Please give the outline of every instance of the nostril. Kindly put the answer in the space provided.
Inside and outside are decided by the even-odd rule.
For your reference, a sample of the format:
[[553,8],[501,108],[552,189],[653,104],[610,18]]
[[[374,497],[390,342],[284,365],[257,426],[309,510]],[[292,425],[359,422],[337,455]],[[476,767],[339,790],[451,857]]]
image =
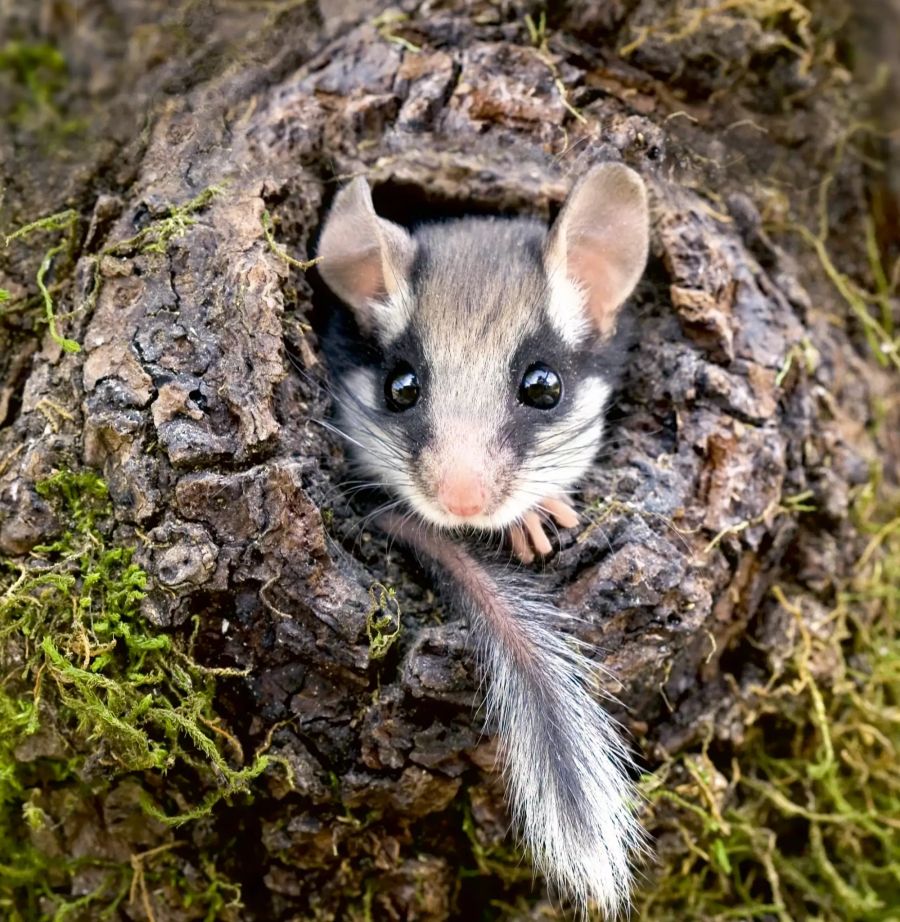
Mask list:
[[470,502],[461,502],[457,503],[451,502],[446,503],[448,510],[454,514],[464,517],[470,517],[476,515],[482,511],[483,505],[475,500]]
[[449,513],[463,517],[471,517],[484,511],[486,499],[485,489],[477,474],[466,472],[447,475],[441,482],[438,488],[437,495],[439,501]]

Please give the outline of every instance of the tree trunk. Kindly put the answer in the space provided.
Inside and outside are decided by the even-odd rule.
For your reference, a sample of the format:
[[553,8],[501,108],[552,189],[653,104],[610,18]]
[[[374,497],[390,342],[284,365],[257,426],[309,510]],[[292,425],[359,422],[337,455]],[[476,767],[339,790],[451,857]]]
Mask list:
[[[10,61],[41,40],[61,51],[36,64],[47,93],[32,89],[19,62],[1,69],[8,89],[0,204],[6,233],[69,207],[76,214],[12,240],[0,256],[8,298],[0,321],[0,550],[12,566],[29,566],[65,528],[66,509],[38,485],[60,470],[96,469],[108,486],[113,517],[99,527],[110,546],[132,547],[148,580],[139,615],[201,668],[218,668],[214,744],[232,769],[266,755],[258,775],[183,827],[144,818],[139,802],[148,793],[159,814],[185,814],[225,781],[202,759],[203,743],[181,738],[190,757],[164,776],[73,726],[65,676],[48,660],[41,714],[80,759],[75,774],[87,801],[74,820],[43,782],[31,781],[28,798],[55,822],[56,850],[91,859],[93,870],[53,878],[43,908],[99,887],[98,862],[131,862],[131,891],[113,918],[201,918],[213,902],[184,903],[182,877],[220,890],[213,917],[251,919],[537,918],[545,895],[513,848],[489,728],[483,727],[464,625],[442,606],[413,562],[370,530],[339,487],[348,476],[341,443],[319,424],[331,412],[307,258],[331,196],[349,176],[368,176],[380,214],[403,223],[474,212],[553,216],[574,178],[599,159],[622,159],[645,176],[653,201],[652,261],[634,300],[636,335],[613,412],[611,439],[583,488],[588,521],[535,578],[579,617],[577,634],[599,652],[624,722],[650,768],[693,746],[735,752],[746,732],[742,709],[787,641],[774,586],[787,586],[819,614],[863,547],[849,510],[874,458],[885,458],[888,480],[898,455],[896,420],[872,435],[872,406],[895,388],[896,352],[870,356],[880,334],[831,281],[871,285],[866,240],[896,259],[896,144],[852,127],[873,97],[863,82],[843,79],[850,42],[824,7],[811,18],[710,5],[694,18],[675,3],[565,3],[545,20],[535,4],[441,1],[383,11],[379,3],[163,4],[89,0],[5,8]],[[10,634],[6,671],[32,691],[37,667],[22,673],[30,647]],[[60,243],[45,275],[58,330],[51,336],[35,276],[47,251]],[[244,909],[230,908],[226,880],[241,884]],[[101,653],[62,652],[79,669]],[[20,743],[20,764],[49,756]]]

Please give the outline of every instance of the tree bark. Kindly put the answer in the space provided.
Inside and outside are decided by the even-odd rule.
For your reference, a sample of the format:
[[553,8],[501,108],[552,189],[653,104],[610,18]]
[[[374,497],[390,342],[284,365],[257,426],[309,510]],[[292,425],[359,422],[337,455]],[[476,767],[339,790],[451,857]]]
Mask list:
[[[648,766],[703,740],[724,748],[739,745],[744,724],[733,716],[785,639],[770,587],[788,583],[822,601],[860,551],[848,508],[874,457],[898,458],[889,426],[880,444],[866,430],[874,401],[890,393],[891,378],[868,358],[865,333],[827,277],[818,251],[794,227],[817,228],[823,179],[828,253],[850,277],[866,281],[867,160],[837,153],[864,149],[848,128],[864,87],[833,79],[844,65],[815,42],[832,21],[823,9],[815,24],[718,12],[674,40],[687,21],[674,3],[562,4],[544,24],[531,4],[432,3],[384,17],[378,3],[187,4],[178,13],[114,0],[4,15],[24,35],[43,33],[62,48],[73,83],[61,93],[83,122],[74,140],[46,144],[45,125],[7,118],[4,225],[8,232],[47,212],[75,208],[75,247],[55,258],[49,278],[61,332],[82,350],[65,352],[29,306],[0,320],[0,553],[21,560],[60,525],[36,484],[59,468],[94,467],[110,487],[116,544],[133,545],[150,582],[142,613],[158,629],[184,636],[199,615],[194,651],[202,663],[247,671],[218,683],[217,707],[246,753],[264,749],[278,760],[254,784],[252,802],[223,803],[185,834],[159,827],[150,847],[185,837],[184,863],[212,848],[243,891],[245,919],[485,918],[492,901],[542,895],[527,866],[491,864],[483,855],[512,844],[489,731],[484,733],[464,625],[442,606],[413,562],[366,527],[339,487],[348,476],[341,444],[320,424],[331,411],[316,335],[313,278],[291,260],[306,260],[331,196],[349,176],[367,175],[380,213],[402,223],[467,213],[554,214],[574,178],[599,159],[622,159],[645,176],[653,201],[653,256],[634,301],[635,339],[612,414],[612,436],[582,490],[589,517],[536,578],[579,618],[577,630],[608,671],[617,715],[636,737]],[[0,257],[12,301],[28,302],[47,239],[12,241]],[[111,828],[102,808],[83,822],[139,851],[128,825]],[[886,246],[897,186],[881,181],[882,220],[872,230]],[[401,631],[395,641],[373,638],[373,617],[394,613],[394,591]],[[170,903],[162,885],[152,896],[159,918],[194,918]],[[139,899],[117,909],[121,918],[149,918]],[[491,918],[531,917],[512,908]],[[163,799],[178,801],[178,777]]]

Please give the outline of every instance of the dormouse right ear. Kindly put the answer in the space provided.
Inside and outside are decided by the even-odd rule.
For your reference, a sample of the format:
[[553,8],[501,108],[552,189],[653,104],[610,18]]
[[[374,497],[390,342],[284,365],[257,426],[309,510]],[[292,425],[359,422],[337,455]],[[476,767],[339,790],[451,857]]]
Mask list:
[[317,251],[319,273],[331,290],[352,308],[361,330],[370,334],[376,329],[377,305],[406,286],[415,253],[415,244],[407,231],[398,225],[378,217],[374,209],[369,186],[364,178],[358,177],[337,194],[322,230]]
[[615,331],[620,308],[641,278],[648,257],[649,221],[647,194],[643,180],[636,172],[620,163],[603,163],[593,168],[573,189],[550,233],[544,252],[545,267],[549,278],[563,277],[573,284],[583,299],[583,310],[596,331],[606,339]]

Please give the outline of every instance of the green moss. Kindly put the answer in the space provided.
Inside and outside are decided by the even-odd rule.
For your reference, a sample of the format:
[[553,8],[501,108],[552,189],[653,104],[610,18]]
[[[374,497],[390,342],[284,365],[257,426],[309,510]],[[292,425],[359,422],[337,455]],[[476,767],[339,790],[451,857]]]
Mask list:
[[[51,293],[46,284],[46,278],[56,257],[65,250],[71,260],[74,253],[75,234],[77,229],[78,213],[72,210],[67,210],[37,220],[24,226],[5,238],[6,247],[13,241],[24,239],[36,232],[63,232],[63,236],[58,243],[46,251],[37,272],[36,281],[44,307],[44,315],[52,339],[66,352],[80,352],[80,345],[73,340],[60,335],[57,328],[55,307]],[[8,296],[0,301],[8,300]]]
[[55,98],[65,86],[68,78],[68,68],[64,57],[58,49],[49,44],[8,41],[0,49],[0,71],[16,91],[6,99],[7,108],[6,115],[11,124],[28,126],[59,117]]
[[871,533],[871,542],[826,622],[812,630],[810,614],[782,587],[773,588],[776,603],[793,625],[795,643],[785,664],[743,700],[748,728],[743,745],[728,760],[704,747],[671,760],[644,782],[649,824],[657,840],[661,858],[657,875],[639,901],[639,917],[646,920],[697,919],[756,919],[895,920],[900,900],[900,608],[900,498],[894,498],[894,513],[883,516],[884,498],[873,487],[859,501],[860,528]]
[[[747,23],[761,29],[764,25],[782,21],[782,27],[771,33],[777,45],[798,58],[805,72],[812,66],[817,49],[812,27],[812,11],[796,0],[723,0],[719,3],[679,6],[669,18],[657,17],[651,26],[631,26],[635,39],[620,47],[618,52],[624,59],[632,55],[651,38],[668,45],[678,45],[716,31],[721,32]],[[728,62],[729,67],[746,67],[747,61]]]
[[534,878],[534,872],[530,861],[523,861],[520,849],[510,844],[488,847],[482,844],[477,833],[470,803],[466,801],[463,807],[462,828],[470,844],[472,855],[475,861],[475,868],[460,868],[460,878],[485,876],[491,878],[495,877],[508,884]]
[[205,861],[202,869],[206,877],[207,885],[203,890],[189,890],[184,894],[183,905],[187,908],[198,906],[205,909],[204,922],[214,922],[223,918],[227,911],[237,911],[243,908],[241,900],[241,891],[239,887],[219,873],[212,861]]
[[161,214],[134,236],[112,244],[103,249],[98,256],[93,258],[92,289],[85,305],[85,310],[93,310],[102,286],[102,260],[107,257],[132,258],[142,255],[165,254],[171,242],[184,236],[197,222],[196,213],[207,207],[215,197],[223,192],[222,187],[213,185],[206,188],[191,199],[180,205],[171,204],[165,207]]
[[583,123],[587,121],[584,115],[571,103],[568,90],[563,82],[556,60],[548,45],[549,37],[547,29],[547,17],[546,10],[541,10],[536,22],[530,13],[525,13],[524,20],[531,45],[536,49],[539,56],[551,73],[555,87],[566,110],[578,121]]
[[380,37],[386,41],[399,46],[409,53],[416,54],[422,52],[422,47],[416,44],[396,31],[397,27],[404,28],[410,21],[410,15],[399,10],[391,8],[378,15],[372,22]]
[[[827,245],[828,227],[825,223],[816,235],[802,224],[794,224],[789,229],[794,231],[812,248],[821,264],[824,272],[844,301],[865,334],[873,358],[883,367],[893,365],[895,370],[900,371],[900,338],[894,331],[888,296],[881,292],[871,292],[864,289],[837,268]],[[884,273],[883,266],[879,263],[873,269],[873,274]]]
[[271,214],[267,211],[263,211],[261,221],[265,238],[269,247],[272,252],[289,265],[302,271],[306,271],[321,261],[321,257],[317,257],[309,260],[302,261],[296,259],[288,254],[283,246],[279,245],[274,237]]
[[[26,559],[0,561],[0,651],[3,679],[0,689],[0,907],[31,906],[19,918],[60,918],[79,907],[65,896],[76,869],[85,863],[41,849],[39,831],[48,824],[40,798],[48,791],[67,787],[84,797],[103,792],[107,784],[124,775],[146,779],[168,773],[165,789],[178,795],[161,803],[146,793],[141,803],[149,815],[175,826],[209,813],[221,799],[245,792],[268,764],[265,756],[257,756],[245,767],[238,742],[222,728],[213,708],[215,675],[238,672],[200,666],[191,655],[190,641],[152,630],[139,612],[148,577],[133,560],[133,549],[106,543],[112,512],[105,485],[94,473],[61,471],[36,486],[38,493],[54,506],[63,528],[53,542],[35,547]],[[95,900],[107,908],[135,883],[135,862],[126,867],[111,867],[96,891],[78,900]],[[19,757],[23,747],[38,734],[54,736],[64,754],[47,759]],[[210,906],[233,897],[233,887],[215,876],[204,884]],[[89,756],[93,764],[90,777],[104,776],[102,781],[85,781],[82,769]],[[38,907],[38,896],[58,908],[50,915]],[[186,887],[196,901],[202,898],[192,887]]]
[[[210,186],[182,205],[170,205],[154,220],[133,237],[112,244],[93,257],[93,282],[91,294],[79,310],[90,311],[96,302],[102,283],[101,264],[104,257],[132,258],[142,254],[164,254],[172,241],[184,236],[197,221],[196,213],[209,205],[213,198],[223,192],[220,187]],[[39,298],[35,303],[42,305],[51,338],[66,352],[79,352],[81,347],[75,340],[63,336],[58,332],[56,310],[53,294],[60,284],[48,288],[47,277],[58,256],[64,252],[70,266],[74,263],[79,215],[75,210],[66,210],[31,222],[3,238],[6,246],[15,241],[24,240],[39,232],[63,232],[62,238],[44,254],[36,276]],[[10,312],[25,307],[31,309],[33,299],[27,298],[4,309]],[[9,300],[9,292],[0,289],[0,305]]]
[[372,604],[366,616],[366,627],[370,650],[370,658],[376,660],[384,658],[401,634],[401,613],[394,589],[385,587],[377,582],[370,587],[369,593]]
[[220,186],[209,186],[188,201],[180,205],[170,205],[165,208],[162,214],[131,238],[113,244],[102,251],[101,256],[134,256],[142,254],[164,254],[171,242],[184,236],[191,227],[197,223],[196,213],[207,207],[215,197],[221,194],[223,190]]
[[803,337],[801,341],[790,348],[784,361],[775,378],[775,387],[781,387],[795,363],[800,363],[808,375],[813,375],[819,363],[819,354],[808,337]]

